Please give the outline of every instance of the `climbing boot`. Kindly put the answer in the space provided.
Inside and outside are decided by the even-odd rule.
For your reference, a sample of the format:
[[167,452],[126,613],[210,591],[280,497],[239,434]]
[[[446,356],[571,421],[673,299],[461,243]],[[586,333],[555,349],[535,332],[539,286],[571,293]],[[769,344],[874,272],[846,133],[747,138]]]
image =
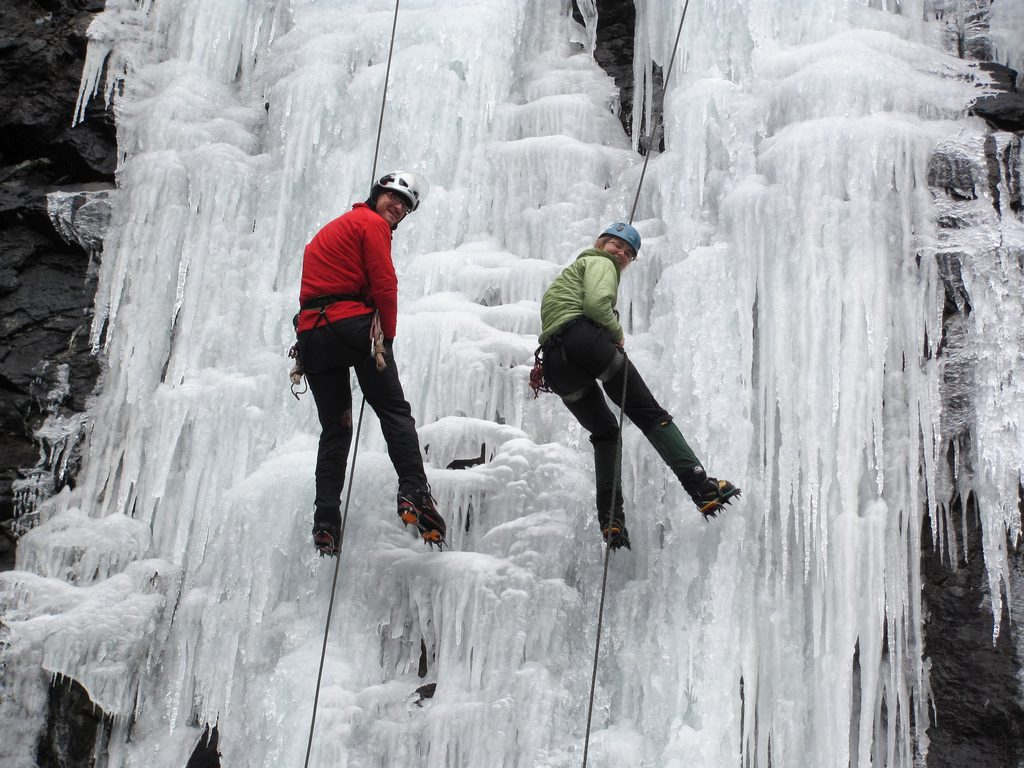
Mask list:
[[693,498],[700,512],[704,515],[705,519],[715,517],[722,506],[731,503],[732,498],[741,496],[741,490],[726,480],[719,480],[715,478],[708,477],[704,482],[702,490]]
[[646,437],[661,457],[673,472],[705,518],[714,517],[722,506],[730,502],[733,497],[740,495],[741,491],[726,480],[721,481],[708,476],[685,439],[674,424],[670,421],[664,423],[647,433]]
[[398,494],[398,514],[404,525],[415,525],[424,542],[432,547],[436,545],[440,550],[446,542],[446,524],[443,518],[436,508],[434,500],[428,490],[422,489],[411,494]]
[[621,488],[618,434],[614,436],[592,441],[594,447],[597,515],[602,536],[610,548],[615,549],[622,547],[630,548],[629,536],[624,522],[623,499]]
[[616,550],[623,547],[627,549],[631,549],[631,545],[628,530],[624,524],[618,524],[614,522],[610,522],[602,527],[602,536],[610,550]]
[[314,546],[321,557],[327,556],[332,557],[338,555],[339,539],[339,526],[333,524],[320,522],[322,523],[314,523],[313,532],[312,530]]

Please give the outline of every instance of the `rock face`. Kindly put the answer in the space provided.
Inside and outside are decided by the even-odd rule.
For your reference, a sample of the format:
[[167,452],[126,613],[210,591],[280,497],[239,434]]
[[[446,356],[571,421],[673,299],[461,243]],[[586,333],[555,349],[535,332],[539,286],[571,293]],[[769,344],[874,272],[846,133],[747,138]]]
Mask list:
[[93,705],[86,690],[75,681],[64,678],[56,678],[50,685],[48,712],[45,729],[37,749],[37,762],[41,767],[80,768],[91,768],[95,763],[95,748],[98,734],[108,728],[102,712]]
[[[636,16],[634,3],[617,0],[596,0],[597,18],[595,60],[613,79],[619,90],[619,118],[627,135],[634,139],[633,115],[634,87],[634,31]],[[655,67],[653,73],[654,94],[652,122],[655,127],[654,132],[643,126],[643,135],[635,137],[641,152],[645,152],[651,141],[646,134],[656,132],[660,150],[664,150],[663,139],[660,131],[663,100],[663,78],[661,68]],[[584,24],[584,18],[575,0],[573,0],[574,19]]]
[[1015,84],[1018,72],[1003,65],[990,62],[982,62],[978,67],[988,73],[993,83],[993,93],[978,98],[972,107],[972,113],[984,118],[994,129],[1015,132],[1024,131],[1024,95],[1017,89]]
[[[1019,617],[1012,621],[1004,603],[999,636],[993,643],[993,620],[982,551],[980,522],[972,497],[965,512],[958,500],[953,509],[954,528],[967,534],[957,563],[949,563],[943,553],[934,551],[929,527],[922,534],[924,549],[922,568],[924,601],[929,608],[925,626],[926,654],[931,661],[930,679],[934,706],[933,723],[928,730],[929,744],[927,764],[930,768],[997,768],[1024,765],[1024,714],[1017,677],[1024,661],[1018,653],[1023,629]],[[1024,583],[1024,547],[1011,545],[1011,582]]]
[[[993,616],[994,597],[989,591],[978,510],[973,495],[965,501],[957,497],[950,500],[950,517],[945,527],[953,545],[935,547],[927,520],[922,536],[923,601],[926,607],[925,654],[931,665],[932,720],[927,731],[929,742],[927,766],[938,768],[1018,766],[1024,764],[1024,704],[1019,677],[1024,664],[1024,626],[1019,617],[1019,606],[1024,597],[1024,542],[1006,541],[1008,577],[997,627]],[[928,179],[938,210],[939,241],[938,266],[945,293],[941,355],[943,367],[941,428],[950,456],[973,456],[975,400],[978,396],[973,371],[980,353],[972,315],[977,297],[971,296],[963,275],[987,270],[1000,261],[1023,263],[1024,250],[992,235],[1019,226],[1022,219],[1021,183],[1021,135],[995,130],[974,143],[939,145],[931,159]],[[956,470],[971,472],[969,465]]]
[[[93,256],[77,242],[68,242],[53,228],[46,194],[62,189],[71,191],[112,189],[116,159],[115,136],[112,115],[94,107],[80,126],[71,126],[86,47],[86,30],[94,15],[103,8],[103,0],[0,0],[0,16],[4,19],[0,33],[0,525],[0,569],[10,568],[13,562],[12,525],[17,502],[11,484],[18,484],[20,512],[31,507],[34,496],[49,492],[50,473],[30,470],[40,461],[41,448],[34,435],[48,416],[63,417],[84,410],[85,400],[94,387],[99,365],[88,349],[88,332],[94,289],[89,270]],[[73,482],[76,459],[67,453],[62,481]],[[102,219],[102,201],[89,212]]]

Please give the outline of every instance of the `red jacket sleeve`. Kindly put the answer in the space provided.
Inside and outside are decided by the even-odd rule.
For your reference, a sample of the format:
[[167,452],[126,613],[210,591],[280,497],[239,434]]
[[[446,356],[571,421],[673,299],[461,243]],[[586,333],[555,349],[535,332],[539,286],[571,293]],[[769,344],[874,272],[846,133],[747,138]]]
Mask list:
[[391,256],[391,231],[386,221],[378,215],[373,215],[368,221],[363,233],[363,252],[370,296],[379,312],[384,338],[391,339],[395,338],[397,325],[397,296],[398,282]]

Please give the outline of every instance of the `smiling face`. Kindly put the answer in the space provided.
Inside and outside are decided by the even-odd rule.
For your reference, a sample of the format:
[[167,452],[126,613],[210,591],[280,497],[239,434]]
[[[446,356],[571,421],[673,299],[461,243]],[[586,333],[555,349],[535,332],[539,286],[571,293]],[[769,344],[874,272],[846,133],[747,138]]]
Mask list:
[[377,197],[375,205],[375,211],[384,218],[393,230],[405,217],[408,213],[410,207],[408,202],[403,196],[390,190],[383,190]]
[[620,266],[620,270],[625,268],[636,259],[636,252],[628,242],[623,239],[613,235],[604,235],[596,241],[595,247],[608,253],[614,257]]

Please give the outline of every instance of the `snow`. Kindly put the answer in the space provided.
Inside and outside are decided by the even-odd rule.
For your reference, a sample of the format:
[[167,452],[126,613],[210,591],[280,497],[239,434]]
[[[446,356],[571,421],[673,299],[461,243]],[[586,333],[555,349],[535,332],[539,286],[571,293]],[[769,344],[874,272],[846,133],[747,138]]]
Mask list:
[[[938,148],[983,165],[984,124],[964,115],[984,76],[941,50],[943,23],[920,2],[703,2],[690,7],[664,111],[666,151],[652,158],[636,213],[645,248],[623,279],[620,301],[629,354],[711,473],[743,486],[743,498],[707,525],[634,427],[623,432],[623,483],[633,550],[612,555],[589,760],[592,766],[913,766],[927,748],[928,668],[923,656],[919,561],[924,515],[955,549],[943,505],[954,486],[978,493],[994,612],[1007,577],[1005,534],[1020,535],[1015,497],[1024,459],[1021,382],[1021,222],[988,190],[954,205],[928,188],[929,162]],[[113,719],[107,747],[108,766],[181,766],[207,726],[217,725],[224,766],[295,764],[304,755],[334,562],[317,559],[309,543],[317,421],[311,397],[295,404],[287,389],[288,359],[303,245],[321,225],[364,197],[370,183],[392,10],[356,0],[110,2],[93,25],[78,114],[91,97],[114,99],[122,158],[100,268],[92,343],[107,361],[78,482],[39,508],[40,524],[19,543],[17,570],[1,576],[3,695],[4,765],[27,766],[45,717],[46,675],[73,677]],[[453,551],[429,552],[395,519],[395,477],[373,413],[364,414],[310,765],[569,766],[581,761],[602,565],[587,437],[553,395],[534,400],[528,386],[543,288],[611,220],[627,218],[643,162],[618,124],[616,87],[592,60],[593,33],[572,22],[567,2],[409,0],[400,10],[378,170],[405,167],[429,178],[431,197],[394,234],[401,307],[395,352]],[[638,4],[637,78],[668,62],[681,8],[665,0]],[[944,280],[958,279],[974,308],[939,357]],[[943,451],[965,429],[973,436],[949,477]],[[650,89],[637,87],[633,119],[652,106]],[[935,222],[953,213],[973,223],[953,233]],[[1015,29],[1015,13],[996,0],[1000,29]],[[952,411],[952,385],[970,393],[971,405]],[[1020,143],[994,138],[1009,167]]]

